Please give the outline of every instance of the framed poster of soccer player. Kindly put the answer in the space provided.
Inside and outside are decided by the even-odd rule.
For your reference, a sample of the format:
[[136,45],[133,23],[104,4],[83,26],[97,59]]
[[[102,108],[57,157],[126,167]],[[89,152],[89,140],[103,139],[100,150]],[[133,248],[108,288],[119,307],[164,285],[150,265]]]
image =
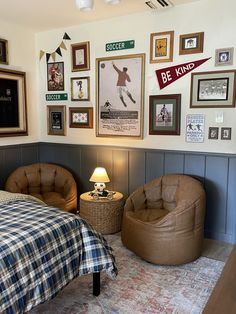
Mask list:
[[181,98],[181,94],[170,94],[168,95],[153,95],[149,96],[149,134],[154,135],[180,135],[180,114]]
[[156,63],[169,62],[173,61],[173,53],[174,35],[174,31],[170,31],[166,32],[154,33],[150,34],[150,63]]
[[144,80],[145,54],[134,54],[130,55],[101,58],[96,58],[97,88],[96,97],[97,101],[96,136],[107,137],[109,136],[130,137],[138,139],[143,139],[143,108],[144,86]]

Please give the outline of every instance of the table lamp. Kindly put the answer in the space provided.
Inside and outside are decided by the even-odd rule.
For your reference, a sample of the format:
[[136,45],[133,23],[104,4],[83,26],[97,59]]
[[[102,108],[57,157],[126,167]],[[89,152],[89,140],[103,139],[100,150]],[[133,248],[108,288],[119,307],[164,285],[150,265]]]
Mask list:
[[105,190],[106,186],[105,183],[110,182],[110,180],[107,173],[105,168],[103,167],[96,167],[92,175],[88,181],[95,182],[94,187],[94,188],[99,194],[103,194]]

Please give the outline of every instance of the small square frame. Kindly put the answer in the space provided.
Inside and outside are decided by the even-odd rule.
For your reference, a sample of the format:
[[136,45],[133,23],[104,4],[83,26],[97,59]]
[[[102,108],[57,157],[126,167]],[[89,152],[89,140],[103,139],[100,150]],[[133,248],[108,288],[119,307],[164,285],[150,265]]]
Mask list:
[[233,65],[234,48],[232,47],[228,48],[224,48],[218,49],[215,50],[215,66],[222,66]]
[[221,140],[231,140],[231,138],[232,128],[230,127],[222,127],[221,130]]
[[47,83],[48,87],[48,91],[63,91],[64,89],[64,62],[54,62],[50,63],[47,63],[47,79],[48,77]]
[[171,62],[173,61],[173,53],[174,35],[174,31],[170,31],[166,32],[152,33],[150,35],[150,63],[154,63]]
[[217,127],[209,127],[208,139],[218,139],[219,132],[219,128]]
[[149,96],[149,134],[154,135],[180,135],[180,118],[181,94],[173,94],[169,95],[155,95]]
[[73,44],[71,46],[71,56],[72,68],[72,72],[90,70],[90,42],[86,41],[88,42],[84,42]]
[[70,124],[70,128],[93,128],[93,107],[70,107],[69,110]]
[[226,108],[235,107],[235,87],[236,81],[235,70],[230,70],[228,71],[222,71],[200,72],[196,72],[191,74],[191,85],[190,104],[190,108]]
[[4,64],[8,65],[8,41],[4,39],[0,39],[0,64]]
[[71,100],[74,101],[89,101],[90,99],[90,78],[88,77],[74,77],[76,78],[71,78]]
[[47,118],[48,126],[48,135],[56,135],[65,136],[66,134],[65,130],[66,116],[66,106],[64,105],[58,106],[52,105],[48,105],[47,108],[47,112],[48,120]]
[[197,33],[193,33],[180,35],[179,40],[179,55],[192,54],[198,53],[202,53],[203,52],[204,38],[204,32],[199,32]]

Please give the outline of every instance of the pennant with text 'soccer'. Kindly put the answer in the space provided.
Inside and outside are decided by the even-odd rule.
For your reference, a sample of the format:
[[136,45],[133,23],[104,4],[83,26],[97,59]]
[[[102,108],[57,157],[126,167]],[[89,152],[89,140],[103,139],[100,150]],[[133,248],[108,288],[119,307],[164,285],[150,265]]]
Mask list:
[[173,66],[158,70],[155,71],[159,83],[160,89],[162,89],[175,81],[199,66],[208,60],[212,58],[210,57],[211,58],[207,58],[199,60],[181,64],[176,66]]

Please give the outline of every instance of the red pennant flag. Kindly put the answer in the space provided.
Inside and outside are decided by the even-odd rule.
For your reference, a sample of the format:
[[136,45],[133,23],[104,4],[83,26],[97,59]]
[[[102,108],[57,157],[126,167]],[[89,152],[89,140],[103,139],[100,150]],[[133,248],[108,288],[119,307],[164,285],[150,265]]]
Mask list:
[[207,58],[191,62],[185,63],[175,66],[173,66],[158,70],[155,71],[159,83],[160,89],[162,89],[193,70],[211,58],[212,57],[208,58]]

